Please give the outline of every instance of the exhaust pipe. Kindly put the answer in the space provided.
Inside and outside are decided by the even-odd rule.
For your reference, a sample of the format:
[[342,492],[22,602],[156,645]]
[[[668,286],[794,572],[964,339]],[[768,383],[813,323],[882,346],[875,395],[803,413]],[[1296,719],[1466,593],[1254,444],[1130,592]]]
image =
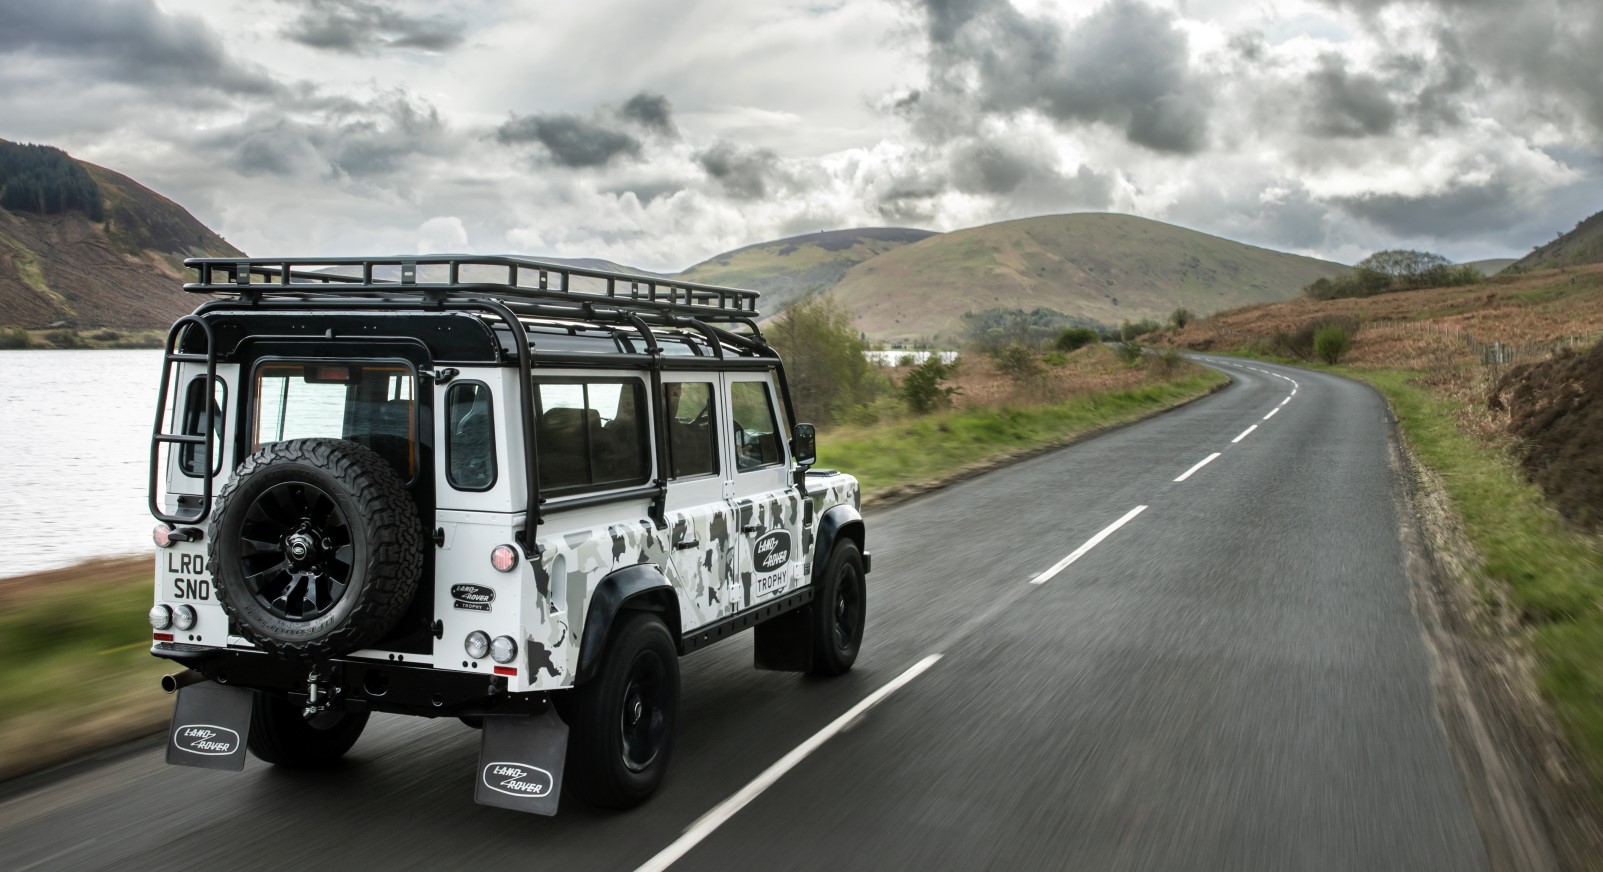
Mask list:
[[182,688],[207,680],[206,676],[199,672],[192,669],[187,669],[181,672],[165,675],[160,680],[162,689],[169,694],[175,693]]

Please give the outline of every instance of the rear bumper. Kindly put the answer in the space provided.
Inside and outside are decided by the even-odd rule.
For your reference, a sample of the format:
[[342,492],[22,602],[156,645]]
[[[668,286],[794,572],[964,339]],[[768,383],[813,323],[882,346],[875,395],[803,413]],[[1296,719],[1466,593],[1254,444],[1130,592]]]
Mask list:
[[[544,713],[550,704],[546,692],[509,693],[505,677],[433,669],[427,666],[348,659],[336,659],[316,665],[337,708],[350,711],[385,711],[427,717],[453,717]],[[152,655],[179,663],[221,684],[283,694],[293,702],[305,702],[313,664],[283,659],[267,653],[170,643],[154,643],[151,649]]]

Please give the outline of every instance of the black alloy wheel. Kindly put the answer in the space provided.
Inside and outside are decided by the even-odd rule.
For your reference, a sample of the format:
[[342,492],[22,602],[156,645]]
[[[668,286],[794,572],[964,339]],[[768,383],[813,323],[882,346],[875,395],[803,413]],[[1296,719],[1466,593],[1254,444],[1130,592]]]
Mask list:
[[860,648],[865,626],[866,608],[866,579],[860,550],[855,541],[842,536],[833,543],[824,574],[818,583],[814,602],[811,606],[810,629],[812,656],[811,675],[834,676],[848,672],[855,662]]
[[353,573],[352,533],[347,517],[330,495],[309,482],[291,481],[275,485],[258,496],[246,511],[241,527],[240,574],[252,596],[269,613],[287,620],[309,621],[328,613],[345,593]]
[[655,762],[666,743],[667,731],[667,712],[672,704],[668,697],[669,683],[666,679],[666,669],[658,652],[648,649],[638,652],[630,666],[621,713],[621,748],[623,764],[631,772],[644,772]]
[[597,673],[574,689],[554,695],[558,712],[570,727],[564,788],[588,804],[609,808],[629,808],[644,802],[661,784],[669,764],[680,689],[677,652],[672,634],[660,616],[650,611],[624,610],[608,631],[605,652]]

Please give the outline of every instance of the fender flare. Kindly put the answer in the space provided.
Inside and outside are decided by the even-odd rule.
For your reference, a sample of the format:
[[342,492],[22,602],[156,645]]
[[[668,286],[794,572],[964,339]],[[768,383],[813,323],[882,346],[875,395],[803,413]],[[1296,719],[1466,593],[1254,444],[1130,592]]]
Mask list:
[[677,645],[681,638],[680,618],[677,595],[658,567],[652,564],[639,564],[614,571],[602,579],[589,598],[582,632],[575,685],[589,680],[598,670],[606,648],[609,632],[626,610],[661,611]]
[[815,585],[819,583],[832,555],[835,543],[842,536],[849,538],[856,544],[860,552],[866,554],[865,535],[865,525],[858,510],[846,503],[832,507],[823,513],[817,522],[811,581]]

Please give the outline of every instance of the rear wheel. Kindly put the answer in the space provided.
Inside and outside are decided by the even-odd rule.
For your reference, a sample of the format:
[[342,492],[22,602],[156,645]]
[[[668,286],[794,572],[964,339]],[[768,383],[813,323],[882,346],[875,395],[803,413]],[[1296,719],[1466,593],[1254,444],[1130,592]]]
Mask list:
[[334,764],[354,745],[368,721],[368,713],[325,711],[308,720],[303,715],[303,710],[282,697],[258,691],[252,714],[248,746],[253,755],[265,762],[291,768],[325,768]]
[[843,674],[851,669],[857,657],[863,634],[866,612],[866,581],[861,554],[855,542],[843,537],[835,542],[826,570],[812,606],[812,642],[813,660],[810,672],[815,675],[831,676]]
[[588,804],[611,808],[628,808],[645,801],[660,785],[668,765],[680,691],[677,654],[670,631],[660,618],[649,612],[629,612],[608,637],[607,650],[597,676],[571,692],[559,709],[571,725],[565,786]]

